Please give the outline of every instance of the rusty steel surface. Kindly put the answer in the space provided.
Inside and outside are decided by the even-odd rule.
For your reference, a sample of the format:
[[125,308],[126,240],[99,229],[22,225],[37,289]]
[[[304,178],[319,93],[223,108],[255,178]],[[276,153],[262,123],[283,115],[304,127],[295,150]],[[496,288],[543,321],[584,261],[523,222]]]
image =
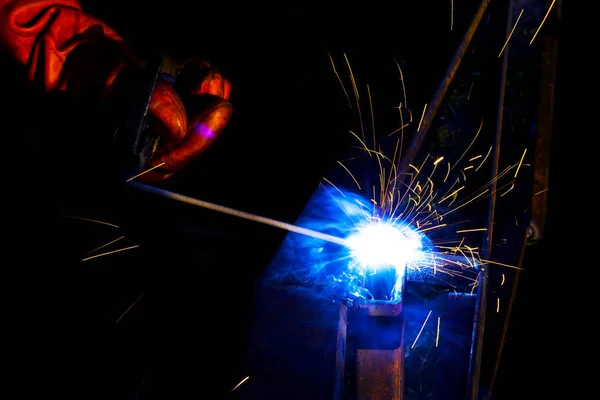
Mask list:
[[351,314],[351,323],[358,326],[358,333],[351,338],[355,349],[355,400],[399,400],[403,398],[404,386],[404,316],[401,312],[402,308],[402,302],[382,304],[371,303]]
[[402,302],[390,302],[376,301],[361,305],[356,308],[350,310],[350,321],[353,331],[349,338],[354,350],[354,359],[350,358],[347,362],[354,362],[355,374],[355,400],[399,400],[403,398],[404,384],[404,316],[402,312]]
[[[547,193],[549,180],[550,146],[554,120],[555,94],[558,52],[558,38],[550,35],[545,35],[540,38],[542,43],[540,77],[540,89],[535,149],[533,171],[533,180],[530,227],[531,227],[530,240],[542,240],[545,226],[547,202]],[[560,1],[552,10],[551,17],[558,20],[560,13]]]
[[403,398],[403,366],[404,362],[403,347],[401,344],[400,348],[389,350],[357,349],[357,356],[356,364],[357,371],[357,400],[399,400]]
[[[495,230],[497,199],[497,192],[500,158],[501,142],[504,120],[504,114],[507,74],[509,59],[509,45],[508,42],[502,55],[502,62],[499,83],[498,97],[491,163],[490,177],[491,181],[490,192],[488,199],[487,222],[486,226],[487,232],[482,242],[482,255],[484,259],[491,259]],[[489,265],[481,268],[478,278],[477,295],[471,343],[471,359],[469,369],[469,384],[467,398],[471,400],[478,400],[480,396],[481,376],[481,370],[488,303]],[[506,38],[510,34],[514,17],[514,5],[512,0],[506,4]]]

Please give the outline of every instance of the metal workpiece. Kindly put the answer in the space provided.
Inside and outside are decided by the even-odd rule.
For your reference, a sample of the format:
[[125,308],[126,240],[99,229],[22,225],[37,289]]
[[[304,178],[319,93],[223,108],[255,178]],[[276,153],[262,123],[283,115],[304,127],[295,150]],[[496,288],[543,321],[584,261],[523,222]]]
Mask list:
[[250,378],[239,390],[242,399],[285,399],[296,400],[313,399],[324,400],[341,399],[344,388],[345,364],[346,357],[347,307],[343,304],[312,296],[301,288],[291,287],[271,287],[262,284],[256,296],[247,367]]
[[[387,309],[389,315],[371,315],[355,308],[349,317],[348,346],[346,363],[348,368],[347,383],[352,386],[347,390],[345,399],[355,399],[359,400],[374,399],[382,399],[398,400],[403,398],[404,358],[404,324],[402,312],[393,316],[393,311],[402,308],[392,304]],[[382,307],[378,306],[379,311]]]
[[253,320],[250,351],[248,359],[248,373],[251,377],[240,390],[242,399],[307,399],[349,400],[354,399],[401,399],[403,391],[403,318],[401,304],[377,302],[355,306],[349,306],[323,298],[316,298],[296,287],[262,287],[256,301],[256,312]]
[[404,355],[402,343],[398,348],[389,350],[369,349],[358,349],[356,357],[357,381],[356,400],[398,400],[403,398],[403,373]]
[[[346,393],[345,399],[368,400],[399,400],[403,398],[404,358],[404,316],[402,312],[403,305],[400,294],[400,301],[389,301],[375,300],[362,303],[349,309],[348,318],[349,323],[347,344],[348,346],[346,364],[349,371],[348,378],[349,387]],[[400,280],[398,290],[402,293],[405,287],[406,278]]]
[[257,288],[255,300],[255,312],[251,331],[247,372],[250,377],[239,390],[241,398],[249,400],[282,398],[291,399],[324,399],[333,400],[399,399],[421,398],[410,391],[422,386],[434,394],[436,399],[454,399],[463,396],[467,387],[467,372],[470,358],[470,337],[477,295],[469,292],[460,292],[444,287],[406,280],[402,288],[402,300],[397,302],[376,300],[357,303],[345,303],[316,295],[314,291],[303,287],[279,285],[262,282]]

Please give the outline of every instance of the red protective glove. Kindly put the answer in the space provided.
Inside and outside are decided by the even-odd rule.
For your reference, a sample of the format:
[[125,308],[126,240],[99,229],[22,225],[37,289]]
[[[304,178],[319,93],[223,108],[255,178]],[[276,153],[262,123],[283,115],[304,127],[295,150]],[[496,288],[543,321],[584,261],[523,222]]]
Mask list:
[[172,87],[164,81],[160,80],[157,84],[149,109],[153,115],[160,119],[162,126],[156,129],[161,136],[161,140],[154,157],[150,161],[150,166],[160,166],[139,177],[143,181],[155,181],[165,179],[186,165],[207,149],[221,133],[226,125],[232,113],[232,107],[228,100],[231,92],[231,85],[229,81],[223,78],[219,71],[213,68],[206,62],[191,62],[186,65],[179,75],[181,79],[176,85],[178,92],[183,97],[187,110],[187,127],[182,130],[176,123],[182,120],[180,116],[176,121],[168,119],[163,110],[167,110],[175,104],[182,104]]
[[[43,87],[48,93],[59,91],[90,98],[104,99],[110,95],[120,82],[126,81],[129,74],[135,74],[141,63],[132,56],[122,38],[106,24],[83,11],[79,0],[0,0],[0,49],[25,68],[28,82]],[[188,67],[183,75],[187,84],[181,86],[184,97],[191,103],[187,110],[180,96],[167,82],[160,80],[153,95],[149,109],[157,123],[156,130],[161,136],[155,158],[150,161],[151,166],[162,165],[139,178],[148,181],[155,181],[165,179],[197,157],[221,134],[231,115],[232,107],[228,101],[231,88],[230,83],[208,64],[196,62]],[[195,80],[190,78],[193,71],[199,74]]]

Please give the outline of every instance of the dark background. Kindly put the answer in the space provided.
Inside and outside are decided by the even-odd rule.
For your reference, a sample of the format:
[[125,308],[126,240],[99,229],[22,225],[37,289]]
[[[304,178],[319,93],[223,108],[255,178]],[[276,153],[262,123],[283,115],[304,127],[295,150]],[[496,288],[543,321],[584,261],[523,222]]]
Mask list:
[[[35,222],[24,230],[15,265],[30,269],[18,296],[14,298],[19,339],[14,348],[21,356],[15,365],[24,399],[36,382],[67,397],[144,398],[199,397],[226,398],[234,385],[245,377],[244,362],[250,318],[253,284],[275,251],[285,232],[140,194],[103,192],[64,200],[46,180],[46,190],[26,203],[42,213],[40,203],[57,203],[62,217]],[[347,110],[344,95],[332,72],[328,53],[343,66],[342,52],[347,54],[359,83],[372,85],[374,96],[381,106],[381,127],[392,127],[396,122],[390,116],[401,89],[393,59],[401,61],[411,108],[417,110],[431,98],[476,7],[475,1],[454,1],[454,31],[449,30],[450,2],[395,2],[394,6],[298,4],[290,6],[234,5],[226,3],[200,4],[175,0],[155,6],[145,2],[86,2],[86,8],[113,27],[142,52],[165,52],[182,61],[193,55],[212,61],[233,83],[234,117],[222,138],[209,152],[164,188],[283,221],[293,222],[320,180],[348,144],[347,131],[354,121]],[[568,154],[565,137],[564,70],[559,68],[557,95],[557,122],[553,140],[547,236],[528,253],[502,371],[497,383],[498,399],[528,398],[542,390],[551,370],[546,342],[554,340],[548,330],[546,288],[556,283],[556,276],[547,272],[549,252],[562,240],[557,232],[565,219],[559,212],[565,201],[563,164]],[[89,249],[122,235],[126,235],[123,245],[141,244],[137,250],[84,263],[73,262]],[[116,221],[122,229],[113,233],[112,228],[64,218],[65,214]],[[25,175],[34,175],[40,161],[29,164]],[[139,299],[129,312],[119,319],[135,299]]]

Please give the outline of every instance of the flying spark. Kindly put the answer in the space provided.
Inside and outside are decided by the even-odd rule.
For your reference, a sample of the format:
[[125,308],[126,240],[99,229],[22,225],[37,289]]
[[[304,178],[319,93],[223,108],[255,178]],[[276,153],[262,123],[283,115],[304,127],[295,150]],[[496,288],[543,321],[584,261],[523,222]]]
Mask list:
[[432,312],[432,310],[430,310],[416,337],[411,347],[411,349],[414,348],[427,322]]
[[450,28],[451,32],[453,30],[454,20],[454,0],[452,0],[450,1],[451,5],[451,11],[450,24]]
[[118,324],[127,313],[133,308],[144,295],[144,293],[142,293],[123,313],[116,321],[116,324]]
[[74,216],[65,216],[68,218],[91,222],[104,225],[113,227],[118,229],[120,227],[119,226],[114,224],[98,220],[89,218]]
[[539,26],[535,32],[530,42],[530,44],[532,44],[544,24],[544,23],[549,15],[556,1],[557,0],[553,0],[546,13]]
[[107,247],[125,238],[125,236],[121,236],[107,243],[93,249],[87,252],[87,254],[90,254]]
[[92,256],[87,257],[82,259],[82,261],[86,261],[100,257],[116,253],[121,252],[139,247],[139,245],[135,245],[124,248],[118,249],[111,251],[99,254]]
[[246,377],[239,382],[231,391],[232,392],[234,391],[239,387],[245,382],[249,379],[249,376]]
[[505,42],[499,54],[498,53],[498,58],[500,58],[512,36],[517,25],[524,11],[523,9],[522,9],[514,25]]
[[[524,167],[525,151],[519,162],[509,165],[492,178],[482,183],[477,171],[488,171],[493,146],[481,145],[484,120],[479,119],[468,145],[458,154],[427,154],[420,163],[406,163],[408,169],[400,170],[404,129],[395,129],[392,134],[370,138],[375,123],[362,121],[362,113],[358,112],[360,132],[348,131],[357,146],[349,146],[359,152],[350,154],[337,161],[337,167],[324,178],[296,222],[297,226],[332,235],[343,240],[343,246],[331,246],[320,240],[313,240],[307,236],[287,235],[265,278],[283,283],[311,287],[322,295],[353,301],[366,301],[377,299],[395,301],[400,299],[401,287],[398,283],[405,277],[405,273],[429,273],[438,277],[449,276],[472,282],[471,289],[478,287],[475,277],[485,264],[501,264],[481,257],[477,246],[472,241],[482,241],[482,235],[488,234],[489,227],[481,227],[482,220],[479,215],[475,220],[454,218],[470,207],[481,207],[482,201],[492,195],[509,192],[517,183],[516,177],[509,182],[498,185],[499,180],[507,179]],[[345,53],[344,62],[348,68],[350,88],[343,93],[354,93],[353,106],[358,111],[361,97],[360,90]],[[378,297],[373,294],[371,281],[377,276],[390,280],[386,293]],[[399,104],[401,127],[406,127],[402,115],[407,111],[406,91],[403,84],[401,90],[402,100]],[[374,119],[372,92],[367,84],[364,101],[371,111],[369,118]],[[402,83],[404,75],[398,62],[394,60]],[[334,67],[336,78],[343,83],[341,71]],[[421,113],[420,126],[428,109],[426,104]],[[518,268],[507,264],[501,265],[507,268]]]
[[[494,146],[489,146],[485,155],[479,151],[484,121],[478,118],[478,124],[468,145],[460,154],[427,154],[420,163],[404,162],[402,155],[403,131],[398,129],[394,135],[374,136],[374,122],[364,123],[360,104],[361,94],[348,59],[344,53],[351,87],[346,93],[354,92],[352,104],[358,113],[360,132],[350,134],[357,144],[350,149],[359,152],[337,162],[339,176],[324,178],[295,224],[284,222],[211,203],[133,181],[127,183],[135,188],[178,201],[285,230],[299,235],[288,235],[280,249],[281,256],[273,260],[286,267],[269,268],[270,279],[312,287],[328,297],[334,295],[345,300],[371,300],[375,298],[367,277],[381,277],[390,283],[379,299],[395,301],[399,299],[405,273],[428,271],[440,279],[445,275],[471,282],[473,291],[477,285],[476,274],[488,263],[510,268],[516,267],[482,258],[472,240],[480,240],[489,228],[480,228],[482,221],[456,218],[468,207],[473,207],[499,190],[506,193],[514,187],[517,174],[524,165],[525,151],[518,163],[509,165],[491,179],[482,184],[475,173],[485,166]],[[407,112],[411,120],[413,115],[406,107],[406,92],[403,84],[400,123],[404,127],[402,113]],[[369,119],[374,120],[373,103],[368,85],[365,100],[370,111]],[[498,181],[509,176],[514,171],[514,180],[499,186]],[[343,83],[342,77],[330,54],[335,75]],[[417,129],[419,132],[427,107],[425,103]],[[404,79],[400,66],[396,63],[402,83]],[[360,171],[362,175],[356,177],[354,171]],[[408,165],[404,171],[399,165]],[[372,131],[368,136],[366,126]],[[389,154],[384,149],[394,149]]]
[[436,342],[435,346],[438,347],[439,341],[440,331],[440,327],[441,317],[438,317],[437,325],[436,336]]
[[138,177],[143,175],[151,171],[164,165],[166,163],[164,162],[145,170],[130,178],[126,180],[126,183],[131,181]]

